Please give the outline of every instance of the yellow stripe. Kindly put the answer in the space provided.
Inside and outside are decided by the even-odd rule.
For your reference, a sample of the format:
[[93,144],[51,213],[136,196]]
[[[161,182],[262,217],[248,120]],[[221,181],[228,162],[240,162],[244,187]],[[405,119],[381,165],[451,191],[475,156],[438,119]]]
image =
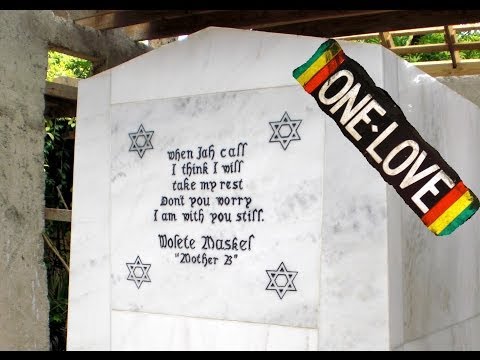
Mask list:
[[341,49],[338,43],[336,43],[317,59],[303,74],[298,77],[297,81],[303,86],[322,68],[338,53]]
[[463,195],[453,204],[440,216],[427,228],[438,235],[440,233],[460,214],[473,202],[474,198],[470,192],[469,190]]

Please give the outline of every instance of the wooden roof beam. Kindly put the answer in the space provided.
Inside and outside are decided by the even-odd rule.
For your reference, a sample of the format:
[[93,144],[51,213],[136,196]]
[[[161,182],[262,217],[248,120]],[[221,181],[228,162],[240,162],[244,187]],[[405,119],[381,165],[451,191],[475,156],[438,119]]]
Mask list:
[[192,15],[197,15],[216,12],[221,12],[226,10],[145,10],[141,11],[133,10],[123,10],[114,12],[101,14],[97,14],[93,16],[81,19],[75,21],[76,24],[92,27],[98,30],[107,30],[115,28],[130,26],[144,23],[155,20],[161,20],[163,21],[171,19],[185,18]]
[[333,37],[341,37],[366,33],[376,33],[384,31],[392,31],[391,35],[397,35],[397,30],[412,29],[422,27],[427,27],[442,26],[445,24],[466,24],[480,21],[480,10],[400,10],[395,12],[379,14],[370,14],[341,19],[332,19],[282,26],[277,26],[265,29],[265,31],[332,38]]
[[[419,35],[423,35],[435,33],[440,33],[444,32],[444,28],[440,26],[435,27],[431,27],[411,29],[402,30],[390,31],[390,36],[402,36]],[[334,37],[338,40],[363,40],[375,38],[378,38],[379,34],[378,32],[370,33],[346,36]],[[453,25],[453,30],[458,32],[474,30],[480,30],[480,23],[473,23],[475,24]]]
[[391,32],[380,32],[379,35],[383,46],[390,49],[394,47],[395,47],[395,45],[392,37],[390,33]]
[[[402,36],[419,35],[423,35],[435,33],[440,33],[444,32],[444,27],[440,26],[434,26],[436,27],[431,27],[412,29],[393,31],[391,31],[392,36]],[[480,23],[472,23],[474,24],[452,25],[453,30],[457,31],[461,31],[480,30]]]
[[188,21],[182,18],[161,20],[138,25],[129,26],[124,28],[125,33],[134,40],[148,40],[189,34],[200,30],[210,26],[220,26],[245,29],[261,29],[279,26],[284,26],[318,20],[325,20],[349,18],[369,14],[377,15],[382,14],[400,12],[400,10],[287,10],[233,10],[214,13],[193,15],[188,18]]
[[[401,46],[390,49],[398,55],[403,55],[417,53],[427,53],[445,51],[449,51],[449,45],[445,43],[439,43],[435,44],[427,44],[419,45]],[[463,43],[456,43],[452,45],[453,51],[464,50],[476,50],[480,49],[480,42],[468,42]]]
[[362,40],[366,40],[379,37],[379,33],[377,32],[375,33],[371,33],[356,35],[345,36],[333,37],[337,40],[344,40],[351,41]]
[[53,10],[54,15],[62,17],[71,20],[75,21],[81,19],[97,16],[104,14],[116,12],[118,10]]
[[445,33],[444,37],[448,47],[449,52],[450,52],[452,63],[453,68],[456,68],[458,63],[460,62],[460,55],[458,49],[455,48],[455,44],[457,43],[457,38],[455,30],[453,29],[451,25],[446,25],[448,26],[444,26]]
[[45,220],[59,221],[62,222],[71,222],[72,214],[71,216],[72,212],[71,210],[62,209],[50,208],[45,208],[44,211],[44,216]]
[[476,75],[480,74],[480,61],[477,59],[470,59],[466,60],[462,60],[462,62],[458,64],[456,68],[452,68],[452,64],[450,60],[442,61],[423,62],[413,63],[412,64],[417,66],[420,69],[430,75],[435,77],[444,76],[457,76]]
[[394,49],[390,49],[398,55],[404,55],[418,53],[430,53],[435,52],[448,51],[448,47],[447,44],[443,43],[438,43],[434,44],[429,44],[415,45],[403,46],[395,47]]

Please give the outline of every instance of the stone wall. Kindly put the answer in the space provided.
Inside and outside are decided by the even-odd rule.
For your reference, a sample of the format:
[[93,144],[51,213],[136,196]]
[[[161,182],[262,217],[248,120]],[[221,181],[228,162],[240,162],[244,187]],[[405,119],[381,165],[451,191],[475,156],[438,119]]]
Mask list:
[[0,274],[0,350],[49,350],[47,283],[45,266],[43,260],[44,244],[41,236],[44,226],[44,190],[43,149],[45,132],[43,123],[45,78],[47,66],[47,51],[51,44],[101,59],[98,71],[120,64],[149,50],[146,46],[132,42],[121,33],[114,31],[106,35],[94,30],[77,26],[70,20],[54,16],[52,11],[4,11],[0,12],[0,226]]

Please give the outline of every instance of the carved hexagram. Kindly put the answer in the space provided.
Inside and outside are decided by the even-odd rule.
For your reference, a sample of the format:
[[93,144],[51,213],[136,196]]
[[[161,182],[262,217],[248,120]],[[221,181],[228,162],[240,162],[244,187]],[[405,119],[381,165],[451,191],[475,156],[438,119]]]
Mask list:
[[286,267],[283,262],[282,262],[276,270],[266,270],[268,276],[270,281],[265,290],[272,290],[276,291],[280,299],[283,299],[284,295],[289,291],[297,291],[293,282],[298,273],[297,271],[288,271]]
[[134,281],[138,289],[139,289],[144,282],[151,282],[149,277],[148,272],[152,264],[143,264],[139,256],[138,255],[134,263],[126,263],[127,267],[129,270],[129,274],[127,280]]
[[273,130],[273,134],[269,142],[271,143],[275,142],[279,142],[284,150],[287,149],[291,141],[299,140],[301,139],[298,133],[298,129],[302,121],[303,120],[291,120],[287,112],[285,112],[280,121],[274,122],[269,122],[269,123]]
[[[153,148],[151,141],[154,131],[145,131],[142,123],[138,130],[133,133],[129,133],[129,136],[132,142],[131,147],[130,145],[129,151],[136,151],[140,157],[143,158],[144,153],[148,150]],[[141,139],[145,139],[142,145]]]

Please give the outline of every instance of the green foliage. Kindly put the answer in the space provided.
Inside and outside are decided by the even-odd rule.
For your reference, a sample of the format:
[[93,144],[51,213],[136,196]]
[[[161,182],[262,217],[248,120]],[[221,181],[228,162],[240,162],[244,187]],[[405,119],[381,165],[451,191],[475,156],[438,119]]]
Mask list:
[[[458,38],[458,42],[473,42],[480,41],[480,31],[476,30],[477,31],[471,31],[459,33],[457,37]],[[463,59],[476,59],[480,58],[480,50],[463,50],[465,51],[460,51],[460,57]]]
[[[392,36],[395,46],[421,45],[428,44],[444,43],[444,33],[435,33],[418,36]],[[413,63],[417,62],[449,60],[451,59],[450,53],[447,50],[442,52],[424,53],[417,53],[402,55],[401,57],[406,60]],[[457,34],[458,42],[467,42],[480,41],[480,31],[469,31],[467,32],[462,32]],[[480,59],[480,50],[464,50],[459,51],[461,59]],[[362,40],[358,40],[358,42],[372,43],[377,44],[381,43],[380,38],[371,38],[373,39]]]
[[46,79],[51,82],[55,77],[64,76],[76,78],[86,78],[91,76],[93,69],[93,65],[90,61],[83,59],[77,58],[72,56],[57,52],[53,51],[48,51],[48,66],[47,75]]
[[[447,60],[451,59],[449,51],[442,51],[444,52],[424,53],[420,53],[403,55],[402,57],[406,60],[410,62],[433,61]],[[444,33],[434,33],[432,34],[427,34],[422,36],[416,37],[410,36],[405,43],[405,45],[416,45],[433,44],[444,43]],[[398,44],[401,44],[403,39],[400,39]],[[414,38],[418,40],[412,43]],[[401,46],[397,45],[395,46]]]
[[[69,275],[55,254],[47,247],[45,247],[45,261],[48,277],[48,296],[50,305],[49,322],[51,350],[66,350],[66,327],[68,304],[68,293]],[[69,249],[68,250],[69,238],[69,232],[65,224],[49,222],[46,231],[60,253],[64,259],[68,259]]]
[[[44,155],[45,161],[44,166],[46,174],[46,189],[45,198],[47,207],[64,207],[58,194],[58,186],[66,199],[71,199],[73,152],[73,144],[68,140],[64,140],[64,136],[75,128],[76,118],[64,118],[45,118],[45,130],[46,132],[44,150]],[[59,76],[65,76],[77,78],[85,78],[91,75],[93,65],[90,61],[53,51],[48,51],[48,66],[46,79],[50,81]]]
[[[45,117],[44,163],[45,179],[45,206],[51,208],[65,208],[65,204],[71,209],[73,175],[73,164],[74,148],[73,141],[65,139],[65,135],[75,128],[75,118],[51,118]],[[45,261],[48,278],[48,296],[50,304],[50,341],[52,350],[66,350],[66,326],[68,303],[68,283],[69,275],[61,262],[49,247],[45,245]],[[93,68],[91,62],[56,52],[49,51],[48,56],[48,66],[46,79],[50,81],[59,76],[82,78],[90,76]],[[46,221],[45,232],[64,260],[68,263],[70,243],[70,223]]]
[[370,38],[372,39],[367,39],[363,41],[359,41],[362,42],[374,44],[380,44],[381,42],[379,38]]
[[73,161],[73,144],[69,141],[63,139],[64,134],[75,127],[74,119],[68,118],[56,118],[58,119],[45,118],[45,124],[46,136],[44,146],[44,167],[46,174],[46,184],[45,199],[47,207],[56,207],[65,208],[58,194],[57,185],[65,198],[71,198],[72,167]]

